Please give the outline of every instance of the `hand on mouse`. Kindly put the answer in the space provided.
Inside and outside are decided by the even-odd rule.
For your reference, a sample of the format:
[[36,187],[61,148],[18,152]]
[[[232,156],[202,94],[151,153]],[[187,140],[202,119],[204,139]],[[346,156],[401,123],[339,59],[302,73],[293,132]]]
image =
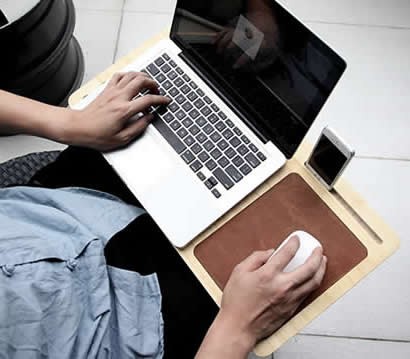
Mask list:
[[[305,263],[292,272],[284,273],[283,270],[296,253],[299,247],[298,237],[294,237],[268,262],[273,250],[256,252],[235,267],[227,284],[224,291],[220,311],[204,342],[221,342],[224,347],[218,350],[225,350],[224,354],[226,358],[230,358],[232,353],[225,352],[230,348],[237,351],[238,357],[251,350],[258,341],[270,335],[284,324],[294,313],[307,296],[314,290],[318,288],[325,274],[327,260],[322,253],[322,248],[317,248]],[[207,348],[211,348],[206,354],[217,353],[218,348],[209,344],[199,354],[204,353]]]
[[[143,133],[153,118],[152,114],[146,114],[139,119],[133,122],[127,121],[134,115],[140,113],[144,113],[152,106],[167,105],[171,99],[158,95],[158,84],[147,75],[143,73],[133,72],[126,73],[118,73],[114,75],[102,93],[90,104],[84,109],[80,111],[73,111],[73,116],[65,122],[63,136],[60,140],[60,142],[93,148],[98,150],[105,151],[124,146]],[[151,92],[149,94],[134,100],[135,95],[147,89]]]

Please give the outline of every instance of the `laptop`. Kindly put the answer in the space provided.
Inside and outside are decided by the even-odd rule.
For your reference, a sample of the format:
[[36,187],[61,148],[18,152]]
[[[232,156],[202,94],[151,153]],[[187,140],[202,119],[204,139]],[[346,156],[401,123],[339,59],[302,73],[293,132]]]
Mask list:
[[[295,152],[347,66],[342,58],[275,1],[260,1],[246,7],[241,1],[223,0],[177,0],[170,37],[158,43],[122,71],[144,71],[159,83],[161,93],[171,98],[172,102],[165,108],[152,109],[157,116],[141,138],[125,148],[103,155],[152,217],[173,245],[180,248],[184,247],[219,218],[280,169]],[[102,91],[103,86],[80,103],[78,107],[84,107]]]

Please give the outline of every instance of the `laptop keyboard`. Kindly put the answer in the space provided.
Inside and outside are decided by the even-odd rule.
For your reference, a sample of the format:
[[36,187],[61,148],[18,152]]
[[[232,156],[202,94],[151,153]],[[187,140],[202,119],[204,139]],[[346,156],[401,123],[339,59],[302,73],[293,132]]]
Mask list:
[[[173,100],[168,106],[154,109],[158,116],[152,123],[169,144],[216,198],[220,198],[222,194],[218,187],[229,190],[267,159],[261,150],[254,144],[250,140],[227,116],[170,57],[166,52],[142,70],[158,82],[161,94],[169,97]],[[209,171],[204,171],[205,167]]]

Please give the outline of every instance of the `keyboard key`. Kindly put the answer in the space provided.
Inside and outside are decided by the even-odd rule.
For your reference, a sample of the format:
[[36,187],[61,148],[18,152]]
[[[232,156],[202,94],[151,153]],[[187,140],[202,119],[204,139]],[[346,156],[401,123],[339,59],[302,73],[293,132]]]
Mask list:
[[195,159],[194,155],[188,150],[184,152],[181,156],[186,163],[189,164]]
[[244,175],[246,176],[247,175],[252,171],[252,169],[249,165],[245,164],[241,167],[240,168],[240,172]]
[[154,76],[158,74],[161,71],[153,64],[151,64],[147,66],[147,68],[148,72]]
[[166,95],[166,91],[162,88],[159,89],[159,93],[161,96],[165,96]]
[[229,164],[229,160],[224,156],[222,157],[217,161],[219,165],[223,168],[224,168]]
[[235,165],[235,166],[240,167],[244,162],[244,161],[240,156],[236,156],[232,161]]
[[175,67],[178,65],[172,60],[170,62],[169,60],[169,64],[172,66],[170,67]]
[[208,106],[204,106],[206,107],[203,107],[200,111],[203,115],[207,117],[211,112],[211,110]]
[[178,76],[176,72],[174,71],[172,71],[168,73],[168,78],[172,81]]
[[198,95],[202,97],[205,95],[203,91],[200,89],[198,89],[197,92]]
[[255,153],[258,152],[258,149],[252,142],[249,146],[249,147],[251,150],[251,151]]
[[198,99],[198,95],[193,91],[191,91],[187,96],[188,99],[193,102],[194,101],[197,99]]
[[199,171],[203,166],[201,162],[197,160],[193,162],[190,166],[191,169],[195,172]]
[[215,143],[219,141],[222,138],[220,134],[216,132],[212,133],[210,137]]
[[199,99],[195,101],[194,104],[197,109],[201,109],[205,104],[203,100]]
[[237,149],[240,154],[244,156],[246,154],[250,151],[249,150],[245,145],[242,145],[237,148],[239,149]]
[[220,198],[221,196],[220,192],[216,189],[214,189],[213,188],[212,193],[216,198]]
[[229,129],[227,129],[221,134],[228,140],[234,136],[233,132]]
[[200,116],[200,113],[195,109],[193,109],[190,113],[189,111],[189,115],[192,119],[196,120],[195,119]]
[[238,128],[236,127],[232,130],[234,131],[236,135],[241,136],[242,135],[242,131]]
[[178,96],[181,93],[174,87],[170,89],[169,92],[170,96],[174,98]]
[[157,75],[159,76],[156,76],[155,80],[159,82],[160,83],[164,82],[166,79],[165,75],[161,74]]
[[185,118],[182,122],[183,125],[187,128],[189,128],[193,123],[193,121],[191,119],[187,118]]
[[204,99],[205,103],[210,104],[212,103],[212,100],[207,96],[206,96],[202,99]]
[[205,142],[203,146],[204,146],[204,147],[207,151],[211,151],[215,146],[212,142],[208,140],[209,141]]
[[183,138],[187,136],[188,134],[188,133],[185,128],[181,128],[177,131],[177,135],[181,138]]
[[205,151],[203,153],[202,151],[198,157],[203,163],[207,161],[210,157]]
[[191,81],[190,84],[190,85],[193,89],[197,89],[198,86],[197,86],[195,82]]
[[197,154],[202,151],[202,147],[198,144],[196,143],[191,147],[191,151],[195,154]]
[[196,140],[197,139],[199,143],[202,143],[207,140],[207,136],[203,133],[202,132],[200,133],[196,136]]
[[181,94],[179,95],[175,98],[175,101],[179,104],[183,104],[186,100],[186,98]]
[[161,56],[167,61],[171,60],[170,59],[169,55],[165,53]]
[[184,73],[184,72],[180,67],[176,67],[175,71],[180,75],[183,75]]
[[226,168],[226,171],[231,178],[236,182],[238,182],[244,177],[241,174],[234,166],[231,165]]
[[232,148],[230,147],[229,149],[225,151],[225,155],[230,159],[231,159],[236,155],[236,151]]
[[257,168],[255,167],[259,166],[260,162],[255,156],[253,153],[250,153],[245,156],[246,161],[254,168]]
[[212,159],[211,159],[204,165],[211,171],[218,166],[217,165]]
[[247,136],[243,135],[241,138],[242,140],[245,144],[249,144],[250,142],[250,141]]
[[228,119],[226,122],[227,126],[231,128],[235,127],[234,126],[234,123],[230,120]]
[[234,186],[234,184],[232,181],[226,174],[222,169],[218,168],[213,171],[213,174],[224,187],[228,190]]
[[211,184],[215,186],[216,184],[217,186],[218,182],[214,177],[210,177],[209,180]]
[[199,117],[196,121],[197,125],[201,127],[204,126],[207,122],[203,116]]
[[193,105],[189,102],[185,102],[182,107],[183,107],[184,110],[188,112],[189,111],[193,108]]
[[164,59],[160,57],[161,58],[156,59],[154,62],[157,66],[161,66],[165,63]]
[[183,120],[186,116],[186,114],[183,110],[179,110],[175,115],[179,120]]
[[193,125],[193,126],[189,128],[189,132],[193,135],[194,135],[194,136],[200,132],[200,130],[198,126],[197,125]]
[[188,85],[185,85],[181,87],[181,91],[185,94],[186,94],[191,91],[190,90],[190,89]]
[[219,121],[215,126],[218,130],[222,132],[226,127],[226,125],[221,121]]
[[166,124],[166,123],[159,118],[156,118],[152,123],[153,125],[165,139],[178,154],[182,153],[186,148],[184,144],[172,131]]
[[169,110],[173,112],[176,112],[179,108],[180,107],[176,104],[178,103],[172,102],[168,107]]
[[176,131],[177,130],[181,127],[181,124],[176,120],[172,122],[170,126],[171,126],[172,129]]
[[168,73],[171,69],[171,68],[168,64],[164,64],[161,68],[161,71],[165,73]]
[[207,125],[203,127],[203,131],[208,135],[212,133],[214,131],[213,127],[209,124],[207,124]]
[[238,137],[234,136],[236,137],[234,137],[231,139],[230,139],[229,143],[234,147],[238,147],[241,143],[241,142]]
[[175,79],[174,83],[178,88],[182,86],[184,84],[183,80],[179,77],[180,78]]
[[229,146],[227,142],[224,140],[222,140],[217,143],[218,149],[219,147],[222,151],[224,150]]
[[190,135],[184,139],[184,143],[188,146],[190,146],[194,144],[195,142],[194,138]]
[[219,107],[215,104],[212,104],[211,107],[214,112],[218,112],[219,111]]
[[186,82],[190,82],[191,80],[189,76],[185,74],[182,76],[183,78]]
[[218,117],[214,114],[213,114],[208,117],[209,123],[210,121],[213,125],[214,124],[218,121]]
[[215,185],[212,181],[211,182],[209,178],[208,181],[207,179],[204,183],[208,189],[212,189]]
[[[224,120],[228,118],[227,117],[225,113],[221,111],[218,113],[218,115],[219,117]],[[232,124],[233,126],[233,123]]]
[[162,86],[165,90],[169,90],[172,86],[172,83],[171,82],[167,80],[167,82],[166,80],[163,84],[162,82]]
[[210,152],[212,153],[210,153],[212,157],[216,160],[220,158],[222,155],[221,151],[219,149],[215,148],[215,149]]
[[174,119],[174,115],[173,117],[172,113],[169,112],[167,113],[163,116],[163,118],[167,123],[169,123]]
[[261,152],[259,152],[258,151],[257,156],[261,161],[265,161],[266,160],[266,156]]
[[198,172],[197,175],[200,180],[203,181],[207,178],[206,177],[202,172]]

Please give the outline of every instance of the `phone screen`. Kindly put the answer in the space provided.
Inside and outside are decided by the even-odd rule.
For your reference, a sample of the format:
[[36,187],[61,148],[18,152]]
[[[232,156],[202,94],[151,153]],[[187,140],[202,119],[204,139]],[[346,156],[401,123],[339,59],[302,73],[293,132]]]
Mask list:
[[334,181],[348,159],[325,135],[322,135],[316,147],[315,148],[309,161],[309,164],[324,181],[330,186]]

